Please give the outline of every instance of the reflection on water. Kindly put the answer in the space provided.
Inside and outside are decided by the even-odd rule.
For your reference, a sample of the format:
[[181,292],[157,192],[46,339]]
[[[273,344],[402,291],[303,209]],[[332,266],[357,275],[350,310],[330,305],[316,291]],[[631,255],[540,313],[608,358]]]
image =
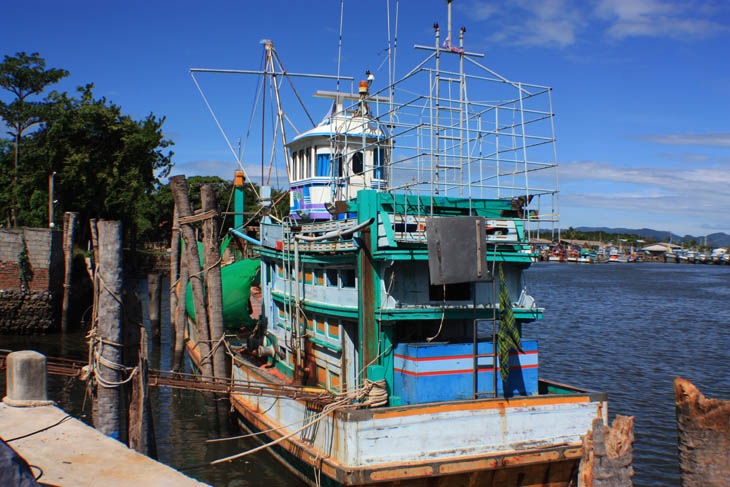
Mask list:
[[[635,486],[677,486],[676,435],[672,380],[678,374],[693,382],[709,397],[730,398],[730,377],[727,373],[727,351],[730,347],[730,267],[708,265],[628,264],[579,265],[573,264],[537,264],[524,273],[528,291],[546,311],[543,320],[523,326],[523,337],[540,340],[540,373],[542,377],[609,393],[609,413],[636,416],[635,468]],[[258,446],[258,442],[250,438],[218,443],[205,443],[206,439],[241,434],[227,414],[217,419],[216,408],[200,393],[152,388],[154,419],[160,460],[205,482],[218,486],[288,486],[301,484],[269,455],[264,452],[213,467],[202,464]],[[84,359],[87,353],[83,333],[72,333],[65,336],[0,337],[0,348],[35,349],[47,355]],[[49,376],[49,395],[70,413],[85,420],[91,404],[84,403],[84,384],[72,379]],[[163,292],[163,332],[160,344],[150,344],[151,368],[169,369],[172,360],[167,297]],[[146,296],[146,282],[135,282],[139,296]]]

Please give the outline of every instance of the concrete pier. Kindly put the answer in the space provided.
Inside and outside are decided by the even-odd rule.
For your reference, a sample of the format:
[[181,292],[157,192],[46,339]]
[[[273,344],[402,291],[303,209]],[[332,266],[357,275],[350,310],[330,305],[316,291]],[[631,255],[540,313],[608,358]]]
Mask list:
[[206,485],[128,448],[121,443],[100,433],[82,422],[70,417],[62,410],[54,406],[16,408],[0,402],[0,436],[30,464],[40,467],[43,472],[40,482],[60,487],[69,486],[93,486],[117,487],[133,485],[146,485],[178,487],[201,486]]

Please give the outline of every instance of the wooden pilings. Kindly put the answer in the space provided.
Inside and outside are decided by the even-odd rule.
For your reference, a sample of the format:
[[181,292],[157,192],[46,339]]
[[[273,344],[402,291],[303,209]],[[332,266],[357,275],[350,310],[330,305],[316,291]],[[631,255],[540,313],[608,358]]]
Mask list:
[[173,348],[173,370],[180,370],[182,364],[182,360],[184,341],[184,321],[182,321],[182,329],[178,329],[178,321],[177,317],[178,313],[184,312],[184,307],[179,304],[185,302],[185,298],[179,299],[178,288],[182,289],[182,295],[185,291],[187,286],[187,278],[186,278],[184,287],[180,286],[181,269],[180,256],[180,237],[177,210],[174,206],[171,237],[170,268],[170,284],[169,293],[170,315],[169,323],[170,323]]
[[161,288],[162,279],[160,273],[152,273],[147,275],[149,316],[150,324],[151,334],[154,339],[159,341],[161,333],[160,329],[161,317]]
[[73,251],[73,246],[75,233],[78,223],[79,213],[75,212],[66,212],[64,216],[63,241],[64,261],[65,268],[63,289],[64,289],[62,308],[61,325],[61,330],[64,332],[68,330],[68,318],[72,285]]
[[218,378],[228,378],[228,371],[226,364],[226,351],[221,341],[224,335],[222,300],[221,261],[221,256],[218,237],[218,208],[214,186],[206,184],[200,187],[203,212],[211,211],[215,214],[203,221],[203,246],[205,266],[206,270],[205,275],[207,295],[207,306],[212,347],[215,347],[213,354],[214,375]]
[[212,361],[210,355],[210,334],[207,315],[207,311],[205,306],[204,285],[197,244],[192,223],[183,223],[183,218],[192,216],[192,211],[188,196],[186,180],[184,175],[169,177],[169,185],[174,197],[184,242],[185,259],[191,284],[195,311],[195,326],[198,336],[198,350],[203,360],[201,364],[203,375],[209,376],[213,375]]
[[730,481],[730,400],[708,399],[688,380],[677,377],[674,381],[674,387],[678,433],[678,452],[681,487],[714,487],[727,486]]
[[171,320],[174,319],[175,335],[173,363],[173,370],[180,371],[183,369],[184,359],[185,328],[187,323],[186,300],[186,292],[189,281],[189,275],[187,266],[183,260],[180,266],[180,275],[176,287],[176,292],[179,297],[178,299],[176,311]]
[[103,433],[116,439],[120,439],[121,423],[120,411],[121,401],[121,391],[117,384],[122,380],[122,318],[122,224],[118,221],[100,221],[95,223],[95,229],[98,233],[97,270],[94,280],[98,282],[97,327],[96,336],[92,337],[92,358],[94,362],[98,385],[93,410],[93,422],[95,427]]
[[634,418],[617,415],[610,428],[604,424],[601,417],[594,419],[591,431],[584,437],[583,450],[578,477],[578,487],[631,487],[634,472],[632,464],[633,456],[632,446],[634,438]]

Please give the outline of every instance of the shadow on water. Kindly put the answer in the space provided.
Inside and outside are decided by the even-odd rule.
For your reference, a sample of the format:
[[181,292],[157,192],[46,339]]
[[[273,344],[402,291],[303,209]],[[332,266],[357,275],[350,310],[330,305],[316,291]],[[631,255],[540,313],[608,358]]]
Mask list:
[[[212,461],[250,449],[260,445],[256,439],[248,438],[223,442],[205,443],[209,439],[233,436],[242,434],[229,410],[227,400],[218,401],[201,393],[163,388],[151,388],[153,417],[159,461],[211,485],[228,487],[249,486],[293,486],[304,485],[264,451],[239,459],[214,466],[205,465]],[[36,350],[50,357],[62,357],[87,360],[88,352],[84,331],[75,331],[64,335],[58,334],[34,336],[0,336],[0,347],[15,350]],[[51,375],[48,379],[49,398],[57,402],[59,406],[76,418],[91,424],[91,403],[85,399],[85,383],[72,378]],[[162,333],[159,341],[150,338],[148,354],[151,368],[170,370],[173,357],[173,342],[169,321],[168,279],[164,277],[162,285]],[[140,279],[130,281],[144,305],[145,324],[150,337],[146,280]],[[5,386],[4,373],[0,382],[4,396]],[[190,364],[185,363],[189,373]]]
[[527,270],[525,276],[528,291],[545,310],[543,320],[523,326],[523,337],[540,340],[540,376],[608,393],[610,420],[616,414],[635,415],[634,486],[678,486],[677,439],[672,381],[676,375],[691,380],[707,397],[730,398],[730,377],[727,373],[727,351],[730,345],[730,266],[660,264],[613,264],[591,265],[539,263]]

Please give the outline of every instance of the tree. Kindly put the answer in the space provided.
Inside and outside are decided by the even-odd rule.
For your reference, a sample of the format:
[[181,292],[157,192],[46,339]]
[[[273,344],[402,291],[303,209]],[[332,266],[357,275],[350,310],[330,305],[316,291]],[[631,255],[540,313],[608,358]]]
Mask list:
[[19,52],[13,57],[6,55],[0,66],[0,87],[9,92],[15,97],[11,103],[0,102],[0,116],[12,130],[9,134],[15,136],[15,141],[12,202],[10,219],[14,227],[16,223],[16,213],[18,198],[18,187],[19,145],[24,131],[43,120],[47,105],[43,103],[27,101],[28,96],[39,94],[49,85],[57,82],[68,75],[68,71],[61,69],[45,69],[45,60],[35,53],[29,55],[24,52]]
[[172,152],[164,150],[173,144],[162,135],[163,118],[158,118],[151,114],[141,120],[135,120],[122,113],[121,108],[103,98],[97,100],[93,95],[93,84],[78,88],[78,96],[54,92],[49,95],[45,123],[36,131],[22,140],[21,145],[26,163],[18,178],[17,191],[21,196],[18,200],[18,215],[20,220],[29,225],[43,225],[48,175],[55,170],[55,196],[59,201],[56,211],[80,211],[83,222],[89,218],[115,219],[123,221],[128,243],[134,246],[139,229],[150,229],[165,215],[151,214],[148,210],[154,206],[153,198],[159,184],[158,177],[165,177],[172,166]]

